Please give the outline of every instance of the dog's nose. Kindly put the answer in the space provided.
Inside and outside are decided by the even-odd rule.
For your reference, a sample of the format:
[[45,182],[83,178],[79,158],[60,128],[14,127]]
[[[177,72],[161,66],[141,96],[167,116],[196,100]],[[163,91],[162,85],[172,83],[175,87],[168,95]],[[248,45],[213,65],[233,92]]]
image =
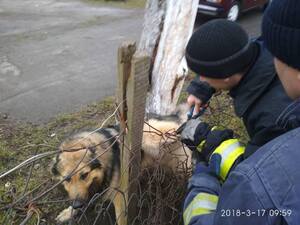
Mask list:
[[84,202],[82,200],[78,200],[78,199],[74,201],[73,200],[73,205],[71,206],[75,209],[78,209],[83,207],[84,206]]

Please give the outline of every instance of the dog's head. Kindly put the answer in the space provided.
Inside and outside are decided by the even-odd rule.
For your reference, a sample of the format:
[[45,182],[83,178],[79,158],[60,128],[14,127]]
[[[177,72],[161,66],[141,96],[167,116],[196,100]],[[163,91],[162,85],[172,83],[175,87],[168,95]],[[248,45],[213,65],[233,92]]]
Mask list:
[[111,169],[111,160],[112,156],[111,149],[109,149],[110,145],[104,137],[98,133],[90,134],[83,132],[72,137],[62,143],[59,148],[62,152],[54,158],[54,163],[51,170],[55,177],[63,181],[62,183],[70,198],[73,202],[73,208],[81,208],[85,202],[89,200],[91,196],[92,196],[106,185],[106,180],[107,171]]

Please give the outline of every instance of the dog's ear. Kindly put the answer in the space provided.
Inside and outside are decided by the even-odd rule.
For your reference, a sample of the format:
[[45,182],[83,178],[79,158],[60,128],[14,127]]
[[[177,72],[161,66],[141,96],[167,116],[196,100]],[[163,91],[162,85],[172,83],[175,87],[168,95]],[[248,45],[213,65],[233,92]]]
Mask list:
[[98,168],[101,169],[102,166],[101,165],[100,161],[96,158],[92,160],[90,164],[91,170]]
[[56,177],[58,177],[60,174],[58,168],[59,159],[59,155],[57,155],[53,161],[52,166],[51,164],[51,168],[50,170],[53,176],[54,175]]

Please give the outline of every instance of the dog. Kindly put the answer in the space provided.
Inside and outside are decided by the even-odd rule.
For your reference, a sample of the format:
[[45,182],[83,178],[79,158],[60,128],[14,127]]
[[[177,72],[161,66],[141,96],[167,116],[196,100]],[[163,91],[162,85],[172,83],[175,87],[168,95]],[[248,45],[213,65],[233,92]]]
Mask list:
[[[118,225],[124,206],[124,197],[118,190],[121,176],[120,165],[120,144],[118,140],[119,130],[117,127],[107,127],[95,132],[81,132],[73,135],[61,143],[59,147],[60,153],[56,156],[51,170],[53,175],[58,179],[62,181],[63,186],[73,204],[68,208],[62,211],[56,218],[60,224],[69,220],[96,194],[101,194],[103,201],[109,201],[113,202]],[[147,168],[158,164],[163,168],[175,172],[179,172],[190,168],[192,158],[191,153],[175,136],[177,130],[181,124],[180,117],[157,117],[149,119],[145,124],[144,129],[142,147],[142,155],[141,168]]]

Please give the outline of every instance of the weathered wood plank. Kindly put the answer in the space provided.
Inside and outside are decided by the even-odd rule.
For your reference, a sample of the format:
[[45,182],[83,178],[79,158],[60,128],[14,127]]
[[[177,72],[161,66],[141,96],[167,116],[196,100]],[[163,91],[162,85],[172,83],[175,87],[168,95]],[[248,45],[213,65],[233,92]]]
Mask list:
[[118,101],[124,103],[120,109],[121,119],[121,130],[127,130],[121,142],[121,178],[120,189],[125,195],[125,199],[123,213],[119,215],[118,222],[119,225],[127,225],[132,224],[137,215],[137,203],[138,199],[135,197],[137,192],[138,179],[137,179],[140,173],[141,151],[142,140],[145,108],[148,85],[148,78],[150,63],[150,58],[144,53],[137,53],[133,55],[135,51],[135,45],[131,42],[122,45],[122,46],[119,50],[118,58],[119,78]]
[[[131,70],[131,61],[134,54],[136,50],[136,46],[135,42],[130,41],[128,42],[122,43],[118,50],[118,80],[117,99],[118,105],[120,105],[119,109],[120,123],[121,131],[127,131],[127,108],[126,95],[127,83],[130,76]],[[127,141],[126,134],[120,137],[120,153],[121,165],[120,172],[121,170],[120,185],[120,191],[125,194],[123,201],[119,201],[120,206],[114,206],[122,209],[119,214],[116,214],[118,225],[127,225],[127,207],[128,197],[127,193],[129,184],[129,172],[128,168],[129,160],[129,156],[128,152],[126,148],[126,139]]]
[[128,128],[127,141],[130,152],[129,153],[129,159],[128,163],[129,169],[129,181],[128,200],[129,198],[128,207],[128,224],[132,224],[138,214],[137,207],[138,203],[138,199],[136,194],[138,189],[139,181],[138,179],[141,171],[140,169],[141,157],[142,141],[145,112],[146,98],[148,86],[148,78],[150,62],[150,58],[142,53],[136,53],[133,58],[132,63],[132,67],[131,74],[128,81],[127,90],[127,103],[128,107],[127,116],[128,120],[127,121]]

